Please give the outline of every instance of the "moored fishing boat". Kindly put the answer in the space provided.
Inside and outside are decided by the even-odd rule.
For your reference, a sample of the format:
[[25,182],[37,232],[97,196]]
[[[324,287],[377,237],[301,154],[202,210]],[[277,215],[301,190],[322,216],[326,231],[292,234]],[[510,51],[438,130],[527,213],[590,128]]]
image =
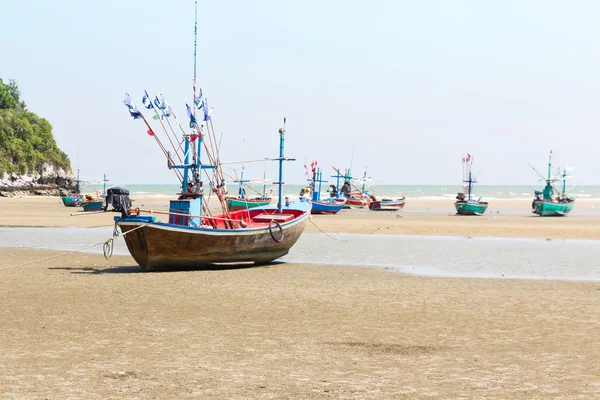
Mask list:
[[[540,216],[566,216],[573,208],[575,199],[567,195],[566,190],[566,180],[571,177],[570,173],[573,167],[569,167],[562,170],[558,169],[555,175],[551,177],[552,161],[552,151],[550,151],[548,166],[548,173],[546,178],[530,164],[531,168],[541,177],[541,180],[546,182],[546,185],[542,191],[535,191],[535,195],[532,204],[532,212]],[[561,182],[562,184],[559,190],[552,185],[556,182]]]
[[387,199],[385,198],[381,200],[372,199],[369,205],[369,209],[373,211],[395,211],[399,210],[403,208],[405,204],[406,198],[404,195],[401,199]]
[[[172,267],[200,267],[212,264],[267,263],[287,254],[301,235],[310,213],[310,203],[282,201],[282,162],[289,160],[283,156],[283,145],[285,129],[281,128],[280,133],[280,157],[276,159],[280,162],[279,201],[277,206],[259,207],[231,212],[224,207],[222,214],[212,216],[207,214],[208,210],[204,193],[196,188],[203,187],[200,181],[188,185],[186,169],[197,170],[214,167],[199,162],[190,164],[189,160],[185,160],[182,187],[194,187],[192,192],[182,192],[177,200],[170,200],[169,222],[160,222],[152,215],[144,216],[144,212],[152,213],[152,211],[133,209],[129,214],[125,208],[115,208],[123,214],[119,217],[115,217],[115,222],[124,234],[127,246],[131,254],[142,269]],[[212,190],[217,196],[222,205],[226,204],[222,188],[216,186]],[[118,202],[125,204],[129,202],[128,198]],[[193,171],[190,176],[199,176]],[[189,140],[190,135],[186,135],[185,140]],[[199,152],[196,160],[200,160]]]
[[264,199],[259,197],[257,198],[237,198],[229,197],[227,200],[228,207],[230,211],[241,210],[249,208],[261,207],[269,205],[271,202],[271,198]]
[[84,196],[83,201],[81,205],[84,211],[84,212],[99,211],[104,209],[106,193],[106,184],[109,180],[106,178],[106,174],[104,174],[103,181],[103,191],[102,195],[95,194],[97,196],[89,195]]
[[481,201],[481,198],[474,199],[472,192],[474,185],[477,181],[472,176],[472,165],[474,158],[469,153],[462,156],[463,176],[463,192],[457,194],[455,206],[458,215],[483,215],[487,209],[488,205],[488,202]]
[[62,203],[66,207],[76,207],[81,206],[83,200],[83,196],[80,191],[80,184],[81,182],[79,176],[79,169],[77,175],[75,182],[76,186],[75,187],[75,191],[69,195],[61,196]]
[[[346,197],[346,202],[343,208],[352,209],[361,209],[367,207],[371,200],[370,193],[366,193],[365,186],[367,180],[366,173],[366,169],[362,179],[354,178],[350,175],[350,170],[348,170],[342,175],[339,169],[333,168],[336,173],[335,178],[344,178],[344,183],[339,191],[341,196]],[[362,181],[362,188],[358,188],[352,181]]]
[[266,189],[266,176],[263,180],[263,192],[261,196],[250,198],[247,195],[246,190],[244,187],[244,183],[251,182],[248,180],[244,180],[243,177],[243,169],[239,180],[235,180],[239,183],[238,197],[227,196],[227,203],[229,211],[244,210],[250,208],[268,206],[271,202],[271,197],[267,196]]
[[[122,215],[115,217],[115,224],[123,233],[128,250],[142,269],[170,267],[201,267],[212,264],[268,263],[286,254],[299,238],[310,215],[310,202],[291,202],[282,198],[283,172],[283,162],[295,160],[284,157],[285,117],[283,128],[279,129],[279,157],[270,160],[279,162],[279,198],[276,206],[259,207],[231,212],[228,210],[224,186],[225,181],[219,158],[219,146],[212,123],[211,110],[201,90],[196,91],[196,68],[194,68],[194,107],[187,106],[191,132],[186,132],[163,97],[151,101],[146,92],[142,100],[145,107],[155,113],[154,119],[160,123],[175,152],[167,151],[155,131],[128,95],[124,101],[133,119],[142,119],[148,129],[147,133],[156,140],[167,160],[167,164],[179,179],[181,190],[177,199],[171,200],[168,212],[132,209],[127,191],[110,192],[106,202]],[[176,135],[169,121],[172,117],[183,136],[183,149],[170,139]],[[213,194],[221,207],[221,214],[213,215],[207,204]],[[143,214],[169,214],[168,222],[157,221],[155,216]],[[204,174],[211,188],[205,192],[201,178]],[[201,116],[196,119],[196,109]],[[170,129],[165,126],[163,119]]]
[[[311,212],[313,214],[324,214],[328,215],[333,214],[337,214],[344,206],[346,199],[344,198],[337,197],[337,192],[332,191],[330,197],[325,199],[321,199],[322,183],[327,181],[322,180],[322,173],[319,167],[318,169],[315,163],[313,163],[312,174],[309,187],[304,191],[312,192],[310,201],[312,205]],[[302,197],[303,193],[301,191],[301,200],[307,201]]]

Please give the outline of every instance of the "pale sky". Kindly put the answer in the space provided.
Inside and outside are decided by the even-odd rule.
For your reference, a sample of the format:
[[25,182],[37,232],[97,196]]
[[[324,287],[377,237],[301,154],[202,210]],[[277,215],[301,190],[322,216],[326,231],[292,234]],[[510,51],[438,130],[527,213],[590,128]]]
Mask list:
[[[375,182],[386,184],[461,184],[461,155],[467,151],[475,156],[474,172],[481,170],[481,184],[537,184],[537,175],[526,165],[530,162],[543,172],[550,148],[557,164],[576,164],[576,184],[600,184],[599,130],[600,56],[598,49],[600,2],[594,1],[364,1],[232,1],[199,1],[198,82],[213,109],[215,131],[223,133],[222,160],[252,159],[278,156],[278,129],[287,115],[286,154],[299,160],[286,166],[286,182],[302,183],[304,158],[317,160],[331,176],[331,166],[349,167],[353,143],[357,143],[352,171],[361,175],[366,164]],[[122,101],[127,91],[141,109],[142,92],[163,93],[181,120],[187,121],[184,104],[192,99],[194,0],[157,1],[7,0],[0,2],[1,78],[16,78],[29,109],[50,121],[59,147],[69,154],[74,170],[78,165],[85,177],[101,177],[104,172],[116,183],[178,183],[154,141],[147,134],[142,121],[131,119]],[[262,176],[262,165],[246,165],[246,178]],[[274,178],[274,164],[267,171]]]

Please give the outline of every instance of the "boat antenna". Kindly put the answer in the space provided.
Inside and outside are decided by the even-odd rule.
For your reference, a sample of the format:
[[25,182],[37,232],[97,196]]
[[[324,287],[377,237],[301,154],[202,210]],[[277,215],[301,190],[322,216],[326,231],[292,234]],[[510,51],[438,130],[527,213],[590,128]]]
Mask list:
[[273,183],[279,186],[278,193],[278,197],[277,212],[280,213],[282,212],[282,199],[283,195],[282,191],[283,179],[283,161],[295,161],[295,158],[288,158],[284,156],[284,145],[286,129],[285,130],[286,121],[286,117],[284,116],[283,124],[283,128],[279,128],[280,142],[280,153],[278,158],[272,159],[279,161],[279,178],[278,182]]
[[543,174],[538,171],[531,163],[528,163],[529,166],[538,174],[541,179],[541,180],[546,181],[546,179]]
[[348,175],[351,175],[352,166],[353,162],[355,147],[355,142],[353,142],[352,152],[350,164],[348,172]]
[[548,175],[547,182],[549,183],[551,179],[551,171],[552,159],[552,155],[553,153],[551,149],[549,154],[548,169]]
[[[197,0],[195,0],[195,12],[194,35],[194,56],[193,69],[194,67],[193,76],[193,95],[192,104],[195,104],[196,94],[196,89],[197,67]],[[194,117],[195,115],[195,107],[192,107],[193,113]]]
[[282,198],[283,172],[284,150],[284,144],[286,129],[285,130],[286,122],[286,118],[284,115],[283,124],[283,128],[279,129],[280,139],[280,143],[279,166],[279,179],[277,183],[278,187],[278,200],[277,209],[278,213],[282,213]]

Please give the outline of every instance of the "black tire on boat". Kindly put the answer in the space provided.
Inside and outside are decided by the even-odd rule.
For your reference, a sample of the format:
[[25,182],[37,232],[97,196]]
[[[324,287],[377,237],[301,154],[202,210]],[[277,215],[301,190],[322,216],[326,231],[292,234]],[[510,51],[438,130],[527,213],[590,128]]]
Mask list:
[[[284,237],[284,233],[282,228],[280,224],[276,221],[272,219],[269,225],[269,231],[272,238],[275,242],[280,243],[282,242]],[[273,230],[273,226],[275,226],[279,229],[280,233],[280,237],[276,238],[274,233]]]

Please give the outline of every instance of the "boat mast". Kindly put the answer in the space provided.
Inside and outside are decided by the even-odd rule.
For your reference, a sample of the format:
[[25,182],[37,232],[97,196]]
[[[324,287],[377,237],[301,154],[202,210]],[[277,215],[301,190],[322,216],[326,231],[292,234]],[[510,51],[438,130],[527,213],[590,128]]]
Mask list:
[[80,194],[80,171],[78,167],[77,173],[77,177],[75,183],[76,181],[76,189],[75,193],[78,194]]
[[106,182],[109,181],[106,177],[106,174],[104,174],[103,181],[103,194],[106,195]]
[[363,194],[365,193],[365,189],[367,173],[367,166],[365,166],[365,171],[363,177],[363,182],[361,192],[361,194]]
[[470,169],[469,172],[469,177],[468,184],[469,182],[468,191],[468,199],[470,202],[471,198],[472,184],[473,183],[472,178],[472,174]]
[[246,198],[244,189],[243,188],[243,184],[251,181],[247,180],[244,180],[243,177],[244,172],[244,168],[242,168],[239,181],[239,195],[240,199],[244,199]]
[[336,178],[336,191],[337,191],[336,196],[337,198],[340,191],[340,185],[339,187],[340,178],[345,178],[345,176],[343,175],[341,175],[340,170],[335,168],[336,167],[331,167],[336,171],[336,175],[330,177],[335,178]]
[[277,210],[280,214],[282,211],[282,199],[283,193],[282,195],[283,175],[283,161],[287,159],[284,158],[284,144],[286,129],[285,131],[286,118],[284,115],[284,121],[283,128],[279,128],[280,140],[280,149],[278,161],[279,161],[279,180],[276,184],[278,185],[278,199]]

